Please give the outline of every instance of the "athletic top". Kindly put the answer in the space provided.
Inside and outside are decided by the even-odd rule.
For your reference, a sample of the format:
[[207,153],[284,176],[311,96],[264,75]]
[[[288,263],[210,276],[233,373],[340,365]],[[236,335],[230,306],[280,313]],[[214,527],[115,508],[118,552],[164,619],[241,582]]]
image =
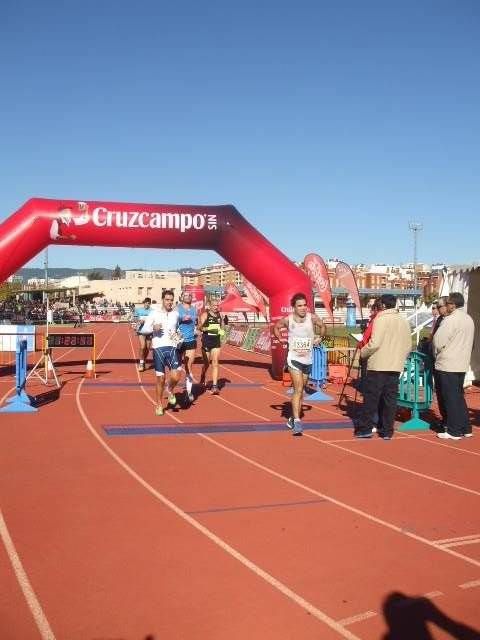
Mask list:
[[289,346],[288,358],[299,362],[303,364],[312,364],[312,355],[314,335],[314,328],[311,313],[307,313],[304,322],[296,322],[292,313],[288,317],[288,348]]
[[145,309],[145,307],[140,307],[134,311],[134,316],[137,320],[137,327],[136,332],[142,335],[150,335],[152,332],[151,327],[149,328],[147,323],[147,327],[145,329],[145,321],[148,316],[153,312],[153,308]]
[[[177,332],[179,317],[176,308],[168,312],[163,309],[161,310],[154,310],[146,319],[144,327],[148,324],[153,335],[152,342],[152,348],[156,348],[165,346],[172,347],[177,347],[180,341]],[[157,331],[154,331],[153,326],[155,324],[161,324],[161,329]]]
[[[203,325],[207,330],[210,325],[216,325],[216,327],[221,327],[221,315],[219,311],[215,314],[209,310],[207,313],[207,317]],[[212,337],[219,337],[218,331],[212,331],[211,333],[207,331],[203,334]]]
[[193,305],[189,308],[186,308],[184,305],[180,304],[177,307],[179,318],[179,329],[183,336],[185,342],[191,342],[195,340],[195,331],[197,316],[197,309]]

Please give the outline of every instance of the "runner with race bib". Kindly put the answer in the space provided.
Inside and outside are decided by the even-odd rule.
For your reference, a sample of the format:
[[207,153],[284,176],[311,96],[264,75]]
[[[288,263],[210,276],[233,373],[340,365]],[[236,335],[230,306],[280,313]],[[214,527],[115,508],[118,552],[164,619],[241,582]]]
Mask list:
[[[292,415],[287,422],[287,427],[291,429],[294,436],[301,436],[303,432],[301,420],[301,410],[304,391],[311,373],[313,354],[313,346],[320,343],[325,334],[325,326],[319,317],[307,311],[307,303],[306,296],[300,292],[292,296],[291,305],[293,309],[293,313],[277,321],[274,330],[274,334],[280,342],[288,341],[287,365],[292,379],[294,392],[292,398]],[[288,330],[288,339],[283,338],[281,330],[285,328]]]

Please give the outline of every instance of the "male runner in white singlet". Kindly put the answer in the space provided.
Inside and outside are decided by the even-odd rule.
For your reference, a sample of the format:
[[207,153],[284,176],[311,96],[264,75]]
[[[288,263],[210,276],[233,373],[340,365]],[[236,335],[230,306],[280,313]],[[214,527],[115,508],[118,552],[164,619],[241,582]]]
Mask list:
[[290,303],[293,309],[293,313],[277,321],[274,327],[274,334],[281,343],[287,340],[281,336],[281,328],[288,328],[288,347],[287,364],[292,379],[294,392],[292,398],[292,415],[287,422],[287,427],[291,429],[294,436],[302,436],[303,430],[300,416],[304,391],[310,375],[312,367],[313,346],[319,343],[325,334],[325,326],[319,317],[307,311],[307,303],[306,296],[302,293],[297,293],[292,298]]
[[152,330],[152,348],[154,359],[154,365],[156,377],[156,405],[155,412],[157,416],[164,415],[162,400],[165,386],[166,368],[169,368],[168,399],[168,405],[176,406],[176,398],[174,389],[179,380],[181,372],[181,365],[178,348],[183,336],[178,332],[179,318],[177,310],[173,308],[174,298],[173,290],[165,290],[162,294],[162,309],[153,311],[147,318],[145,324],[149,323]]

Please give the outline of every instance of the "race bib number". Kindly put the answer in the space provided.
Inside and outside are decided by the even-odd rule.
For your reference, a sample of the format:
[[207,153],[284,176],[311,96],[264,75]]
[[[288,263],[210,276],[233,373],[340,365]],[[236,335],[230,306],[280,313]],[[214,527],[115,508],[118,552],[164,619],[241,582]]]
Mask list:
[[302,338],[298,337],[294,337],[292,346],[294,351],[301,352],[309,352],[312,348],[312,339],[308,337],[304,337]]

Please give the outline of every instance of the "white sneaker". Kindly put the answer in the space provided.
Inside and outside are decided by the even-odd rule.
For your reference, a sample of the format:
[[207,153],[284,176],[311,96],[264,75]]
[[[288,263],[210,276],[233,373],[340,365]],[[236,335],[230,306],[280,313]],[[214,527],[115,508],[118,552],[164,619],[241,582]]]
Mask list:
[[473,433],[471,432],[469,433],[463,434],[464,439],[465,438],[469,438],[473,437]]
[[460,436],[454,436],[450,434],[447,432],[440,432],[442,433],[437,433],[437,437],[441,439],[451,439],[457,441],[461,440],[463,438]]

